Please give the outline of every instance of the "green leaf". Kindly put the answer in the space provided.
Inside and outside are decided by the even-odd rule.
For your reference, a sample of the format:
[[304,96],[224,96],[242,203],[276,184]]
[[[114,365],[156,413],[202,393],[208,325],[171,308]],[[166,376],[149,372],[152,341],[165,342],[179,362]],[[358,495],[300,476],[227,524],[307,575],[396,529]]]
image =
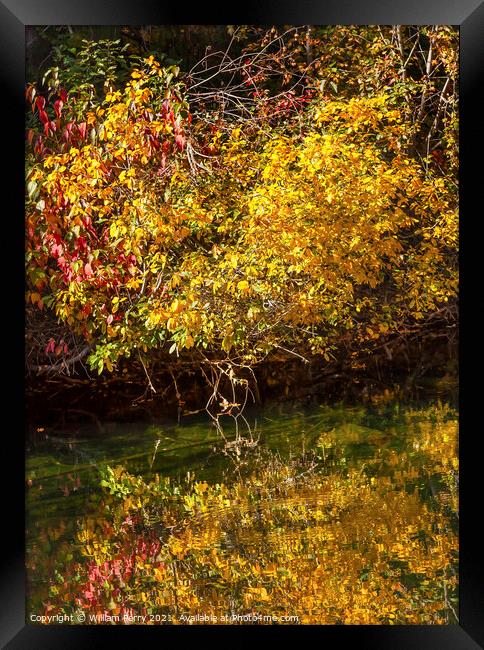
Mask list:
[[37,183],[34,181],[30,181],[27,185],[27,190],[29,197],[29,198],[33,198],[34,195],[37,188]]

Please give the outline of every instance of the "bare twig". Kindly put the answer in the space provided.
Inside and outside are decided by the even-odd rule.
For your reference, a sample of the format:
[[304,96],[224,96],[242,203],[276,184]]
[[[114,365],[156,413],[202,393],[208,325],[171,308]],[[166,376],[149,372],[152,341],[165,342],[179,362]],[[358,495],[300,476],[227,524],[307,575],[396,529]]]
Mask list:
[[148,381],[148,385],[152,392],[155,393],[157,392],[152,383],[151,379],[149,375],[146,367],[143,361],[142,357],[140,353],[138,353],[139,359],[140,361]]

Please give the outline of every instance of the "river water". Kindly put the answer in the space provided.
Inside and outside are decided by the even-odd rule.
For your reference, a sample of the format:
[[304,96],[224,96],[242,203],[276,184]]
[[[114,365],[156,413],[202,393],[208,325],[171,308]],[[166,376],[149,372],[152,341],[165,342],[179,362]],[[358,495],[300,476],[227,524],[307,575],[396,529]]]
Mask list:
[[[177,543],[190,533],[192,550],[174,556],[179,572],[187,572],[183,582],[175,572],[173,614],[168,594],[150,591],[158,606],[137,608],[135,592],[129,591],[130,612],[149,612],[152,622],[226,622],[221,616],[293,613],[298,623],[457,623],[458,527],[458,413],[454,405],[441,400],[429,403],[313,406],[306,408],[280,406],[245,412],[252,439],[259,443],[238,456],[224,448],[218,433],[205,416],[153,423],[109,423],[101,434],[94,426],[53,434],[40,430],[28,444],[26,460],[26,514],[28,588],[27,619],[36,622],[47,612],[79,612],[87,603],[61,601],[71,566],[76,566],[76,580],[81,581],[83,568],[92,573],[94,554],[83,549],[90,520],[103,520],[105,499],[99,476],[109,467],[125,471],[147,483],[169,477],[173,486],[197,480],[201,492],[221,483],[228,486],[223,502],[204,501],[190,507],[192,496],[183,496],[186,515]],[[205,569],[193,577],[210,553],[219,567],[216,581]],[[224,562],[239,563],[248,567],[235,576],[223,569]],[[225,433],[229,442],[235,434],[228,421]],[[267,471],[267,458],[279,478]],[[123,597],[115,590],[110,602]],[[93,611],[101,612],[99,597]],[[161,545],[169,543],[160,533]],[[272,484],[267,490],[263,476]],[[121,611],[114,603],[110,611]],[[127,621],[147,623],[141,618]]]

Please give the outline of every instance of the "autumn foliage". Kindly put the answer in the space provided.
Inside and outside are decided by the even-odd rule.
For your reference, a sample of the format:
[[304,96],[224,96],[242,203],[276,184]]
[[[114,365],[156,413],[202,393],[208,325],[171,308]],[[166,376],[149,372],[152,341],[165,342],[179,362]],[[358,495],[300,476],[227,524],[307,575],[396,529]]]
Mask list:
[[[404,624],[439,625],[454,622],[457,584],[458,542],[456,531],[458,500],[456,441],[458,424],[451,411],[434,406],[431,413],[411,412],[405,414],[407,450],[398,450],[394,441],[357,466],[346,466],[346,456],[334,431],[322,431],[315,449],[331,463],[314,463],[315,456],[285,460],[266,453],[252,460],[241,476],[224,483],[196,480],[192,474],[177,482],[157,475],[151,480],[131,475],[121,467],[102,469],[102,500],[78,527],[74,543],[59,542],[56,553],[47,554],[41,549],[65,531],[56,529],[42,530],[39,547],[29,554],[29,569],[47,577],[36,595],[35,610],[46,616],[84,614],[87,624],[128,621],[157,624],[213,623],[240,624],[232,613],[273,615],[279,623],[295,621],[301,624],[398,625]],[[434,501],[426,498],[423,486],[438,477],[441,482]],[[423,468],[416,468],[416,454]],[[254,619],[261,625],[268,620]]]
[[[458,231],[456,170],[455,37],[447,28],[421,28],[418,37],[432,51],[431,74],[418,75],[409,63],[407,75],[401,75],[401,55],[414,41],[400,47],[396,31],[367,28],[340,28],[361,49],[341,48],[337,40],[332,51],[323,37],[309,41],[316,62],[304,83],[291,90],[275,89],[258,69],[253,43],[240,66],[241,83],[251,103],[250,117],[202,104],[191,83],[176,67],[164,67],[153,57],[146,58],[121,88],[108,87],[80,111],[75,88],[51,87],[48,92],[30,84],[27,89],[32,121],[27,134],[27,308],[50,313],[72,338],[76,351],[57,335],[43,341],[43,362],[85,350],[92,369],[113,371],[120,359],[158,349],[175,356],[185,351],[252,364],[277,348],[303,356],[321,355],[328,361],[344,348],[351,353],[383,344],[410,331],[422,330],[437,318],[455,319]],[[288,44],[296,70],[302,67],[302,41],[296,34]],[[275,52],[271,60],[283,87],[286,59]],[[363,47],[360,36],[363,29],[370,34]],[[364,85],[355,82],[366,74]],[[337,69],[331,73],[331,57]]]

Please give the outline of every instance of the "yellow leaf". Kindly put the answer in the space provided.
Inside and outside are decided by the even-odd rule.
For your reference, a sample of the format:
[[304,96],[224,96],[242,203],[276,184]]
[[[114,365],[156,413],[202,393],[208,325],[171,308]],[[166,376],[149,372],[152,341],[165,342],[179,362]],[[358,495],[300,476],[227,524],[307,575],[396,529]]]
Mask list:
[[182,301],[181,301],[176,298],[172,303],[170,308],[171,312],[175,314],[180,313],[183,309],[185,305],[186,304]]
[[192,336],[191,335],[187,335],[185,343],[185,347],[188,349],[194,346],[194,340]]
[[230,352],[231,347],[232,349],[233,341],[233,335],[234,334],[230,333],[226,335],[225,335],[222,341],[222,346],[221,344],[222,349],[226,352]]

